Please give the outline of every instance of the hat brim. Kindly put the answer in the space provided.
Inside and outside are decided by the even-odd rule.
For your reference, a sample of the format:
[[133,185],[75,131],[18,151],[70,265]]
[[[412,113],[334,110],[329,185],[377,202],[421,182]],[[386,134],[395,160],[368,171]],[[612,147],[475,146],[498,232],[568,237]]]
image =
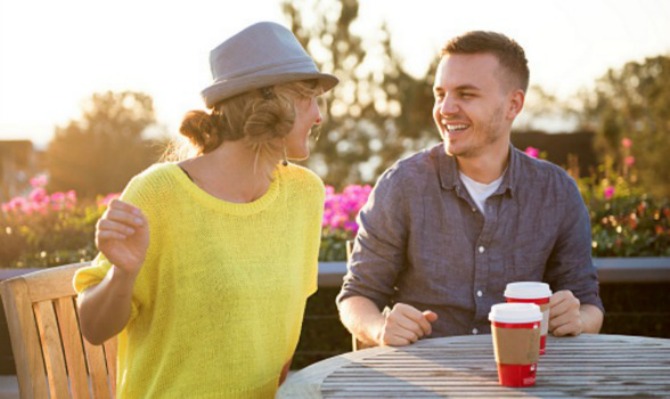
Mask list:
[[219,102],[232,97],[252,90],[279,84],[303,80],[317,79],[322,90],[326,92],[332,89],[340,80],[333,75],[324,73],[294,73],[260,75],[239,77],[233,79],[217,82],[206,88],[201,93],[207,107],[212,108]]

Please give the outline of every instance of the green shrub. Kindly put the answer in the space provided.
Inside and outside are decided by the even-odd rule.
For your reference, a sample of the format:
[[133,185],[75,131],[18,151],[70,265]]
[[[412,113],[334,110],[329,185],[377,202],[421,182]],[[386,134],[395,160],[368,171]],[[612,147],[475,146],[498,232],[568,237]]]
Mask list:
[[95,254],[94,237],[95,224],[102,214],[110,197],[102,198],[97,201],[78,201],[75,191],[57,192],[49,195],[43,187],[47,183],[44,178],[39,177],[31,180],[33,190],[25,197],[17,197],[2,205],[0,216],[0,267],[20,268],[25,267],[45,267],[88,260],[92,259]]
[[670,256],[670,203],[667,198],[661,199],[654,198],[644,193],[638,183],[635,167],[635,159],[631,154],[632,140],[625,138],[621,142],[619,158],[623,161],[618,165],[614,164],[614,156],[606,156],[603,163],[589,176],[581,177],[573,172],[585,201],[590,211],[592,230],[592,252],[594,257],[630,257],[653,256]]

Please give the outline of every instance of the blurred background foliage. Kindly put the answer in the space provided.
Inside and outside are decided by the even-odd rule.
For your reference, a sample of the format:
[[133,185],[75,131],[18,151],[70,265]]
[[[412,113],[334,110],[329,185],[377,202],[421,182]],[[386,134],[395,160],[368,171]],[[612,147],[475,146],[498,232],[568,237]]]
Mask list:
[[[379,26],[375,32],[364,38],[354,33],[353,25],[358,22],[358,0],[348,0],[336,1],[294,0],[282,2],[282,8],[289,21],[289,25],[301,42],[314,57],[322,70],[340,77],[340,84],[327,96],[328,102],[325,122],[321,127],[322,132],[307,165],[321,175],[325,182],[341,189],[348,184],[371,183],[391,164],[400,158],[439,140],[432,127],[431,111],[433,102],[432,93],[432,78],[438,60],[430,68],[428,80],[414,78],[402,68],[402,58],[393,52],[389,31],[385,25]],[[313,20],[305,18],[301,10],[307,10],[318,17]]]
[[[93,241],[95,224],[106,208],[108,202],[119,194],[112,194],[94,199],[78,198],[75,191],[48,193],[44,187],[48,184],[45,175],[32,179],[33,189],[26,197],[17,197],[2,205],[0,213],[0,266],[5,267],[45,267],[93,259],[95,249]],[[598,257],[670,256],[670,203],[667,198],[660,200],[642,192],[635,177],[637,172],[632,164],[617,170],[611,160],[599,167],[596,174],[588,176],[575,176],[581,193],[590,211],[592,228],[592,255]],[[326,195],[324,215],[322,222],[322,239],[319,257],[321,261],[342,261],[346,259],[346,241],[354,238],[358,228],[356,217],[367,199],[372,189],[370,185],[349,185],[339,192],[332,186],[326,186]],[[543,158],[548,153],[529,146],[526,155]],[[622,151],[626,154],[634,144],[630,143]]]
[[617,149],[622,140],[627,137],[635,143],[629,155],[635,157],[641,188],[648,193],[664,197],[670,196],[670,142],[670,66],[670,55],[663,55],[649,58],[641,62],[633,61],[627,63],[619,69],[611,69],[597,81],[594,92],[585,92],[581,94],[583,109],[579,114],[583,127],[595,131],[597,140],[596,145],[602,160],[613,155],[615,164],[625,163],[625,159]]
[[[529,90],[527,106],[511,137],[518,148],[538,147],[533,156],[544,157],[565,167],[576,180],[592,215],[594,256],[647,256],[670,255],[668,198],[670,191],[670,86],[670,55],[660,55],[613,68],[597,81],[593,90],[577,93],[568,101],[560,100],[537,85]],[[432,84],[438,56],[427,68],[426,77],[414,78],[403,67],[403,59],[394,53],[388,29],[382,23],[373,33],[361,38],[354,28],[359,21],[357,0],[286,0],[281,3],[288,24],[317,61],[322,70],[339,76],[341,83],[325,97],[324,114],[326,118],[306,166],[316,171],[330,187],[326,207],[336,219],[324,219],[322,260],[343,260],[344,242],[355,234],[353,220],[366,192],[383,170],[395,161],[441,140],[432,123]],[[46,180],[26,188],[25,194],[5,202],[0,213],[0,267],[46,266],[91,258],[94,223],[104,209],[104,195],[120,192],[131,177],[158,159],[167,147],[168,133],[156,120],[152,97],[143,93],[129,91],[94,93],[83,108],[81,117],[57,129],[46,153]],[[539,121],[549,119],[574,121],[575,132],[545,135],[545,144],[531,144],[527,139],[538,132]],[[570,153],[558,160],[552,158],[560,151],[551,139],[560,137]]]
[[48,146],[46,157],[49,176],[49,191],[75,190],[83,198],[94,198],[99,194],[120,191],[133,176],[157,160],[165,148],[165,139],[149,139],[145,138],[149,129],[157,129],[152,97],[145,94],[131,91],[116,92],[95,93],[85,102],[80,120],[72,120],[64,127],[57,127],[54,137]]

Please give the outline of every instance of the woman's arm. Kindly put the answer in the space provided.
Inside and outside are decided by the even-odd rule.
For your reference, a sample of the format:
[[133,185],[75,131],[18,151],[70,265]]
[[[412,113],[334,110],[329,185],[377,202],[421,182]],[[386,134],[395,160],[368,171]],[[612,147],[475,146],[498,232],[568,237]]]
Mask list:
[[96,243],[100,251],[113,265],[100,283],[84,291],[78,298],[78,304],[82,334],[92,344],[101,344],[121,331],[129,321],[131,310],[132,294],[135,280],[144,262],[149,243],[149,230],[146,218],[138,208],[119,200],[113,200],[105,213],[96,226]]

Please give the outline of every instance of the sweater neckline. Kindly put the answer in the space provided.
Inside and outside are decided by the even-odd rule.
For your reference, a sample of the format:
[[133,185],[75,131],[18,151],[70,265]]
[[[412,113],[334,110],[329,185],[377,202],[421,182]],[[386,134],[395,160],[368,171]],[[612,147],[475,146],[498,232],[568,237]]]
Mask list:
[[273,172],[272,177],[273,179],[268,189],[262,196],[251,202],[245,203],[237,203],[224,200],[212,195],[201,188],[191,180],[188,177],[176,163],[170,163],[169,171],[186,192],[195,200],[204,205],[210,208],[230,214],[242,216],[254,214],[264,210],[275,201],[278,196],[282,183],[282,174],[277,167]]

